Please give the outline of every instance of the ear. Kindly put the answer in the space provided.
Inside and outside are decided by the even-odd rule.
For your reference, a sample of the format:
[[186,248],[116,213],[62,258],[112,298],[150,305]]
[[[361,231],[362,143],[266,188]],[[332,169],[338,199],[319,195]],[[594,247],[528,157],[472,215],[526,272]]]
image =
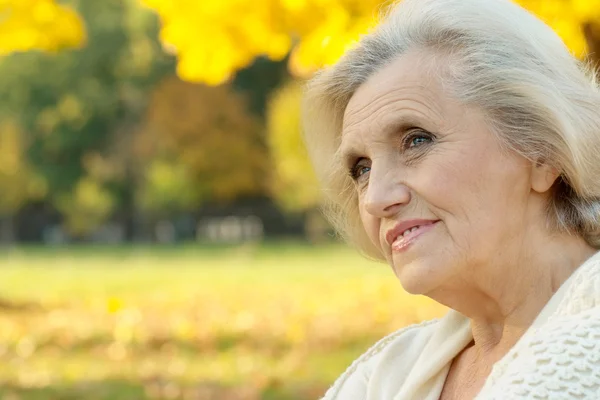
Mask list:
[[548,191],[553,185],[560,175],[559,171],[555,168],[542,161],[537,161],[539,162],[533,164],[531,179],[531,188],[535,191],[539,193],[544,193]]

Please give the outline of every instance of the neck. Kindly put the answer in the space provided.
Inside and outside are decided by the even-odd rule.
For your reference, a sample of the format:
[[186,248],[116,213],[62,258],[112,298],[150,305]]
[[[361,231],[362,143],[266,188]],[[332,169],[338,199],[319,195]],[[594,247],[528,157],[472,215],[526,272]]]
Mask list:
[[465,281],[461,282],[462,289],[455,285],[440,291],[431,297],[470,318],[474,341],[470,350],[482,364],[491,366],[510,350],[531,325],[544,307],[560,287],[580,265],[597,251],[580,238],[568,235],[546,240],[537,252],[527,252],[527,256],[513,258],[519,261],[498,265],[482,266],[479,270],[486,274],[486,278],[480,281],[468,282],[469,287],[465,289]]

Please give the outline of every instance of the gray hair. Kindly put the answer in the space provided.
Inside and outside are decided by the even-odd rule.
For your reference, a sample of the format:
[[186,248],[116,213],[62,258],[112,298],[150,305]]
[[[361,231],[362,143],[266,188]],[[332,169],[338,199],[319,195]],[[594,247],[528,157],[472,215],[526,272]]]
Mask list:
[[445,57],[440,77],[451,94],[465,105],[476,107],[485,113],[491,128],[503,145],[532,161],[549,164],[560,172],[548,210],[548,227],[580,235],[593,247],[600,248],[600,92],[597,80],[590,67],[576,59],[553,30],[526,10],[508,0],[405,0],[391,7],[377,28],[366,36],[335,65],[318,73],[307,85],[303,107],[305,139],[310,156],[325,192],[325,214],[340,234],[368,255],[378,258],[383,257],[368,239],[360,221],[357,198],[352,181],[341,167],[338,157],[343,115],[349,100],[360,85],[381,68],[410,51],[422,50],[434,57]]

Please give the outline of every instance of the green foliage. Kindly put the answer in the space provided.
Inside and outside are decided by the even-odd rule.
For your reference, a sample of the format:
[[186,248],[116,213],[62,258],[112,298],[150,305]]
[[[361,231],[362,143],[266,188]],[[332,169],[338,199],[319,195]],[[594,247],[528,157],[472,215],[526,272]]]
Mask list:
[[271,94],[290,77],[287,68],[287,60],[276,62],[263,58],[258,58],[251,66],[245,69],[238,71],[231,84],[236,91],[240,91],[246,94],[248,98],[250,111],[264,119],[266,113],[268,101]]
[[[38,53],[16,54],[5,58],[0,65],[0,90],[3,94],[3,100],[0,104],[0,116],[15,115],[23,136],[22,141],[28,144],[24,155],[33,171],[47,184],[46,200],[52,202],[64,215],[73,233],[83,234],[104,221],[118,205],[123,203],[133,189],[131,181],[131,132],[145,109],[148,93],[158,78],[173,70],[173,61],[164,55],[156,38],[158,30],[156,18],[132,1],[107,0],[102,2],[81,1],[74,5],[85,20],[89,34],[88,46],[83,49],[53,55]],[[98,174],[98,163],[88,163],[90,157],[112,166]]]
[[[88,45],[80,50],[51,55],[38,53],[15,54],[0,61],[0,90],[5,96],[0,106],[0,117],[15,116],[19,132],[19,174],[9,180],[0,176],[0,187],[13,195],[9,212],[17,211],[31,196],[21,188],[28,170],[45,186],[37,198],[51,203],[65,218],[65,224],[74,235],[85,235],[116,213],[130,216],[139,210],[150,219],[197,208],[205,201],[226,202],[244,196],[265,194],[268,184],[268,157],[261,124],[251,110],[261,115],[268,92],[280,81],[286,66],[263,61],[239,75],[235,90],[231,87],[212,88],[184,83],[174,78],[175,60],[164,54],[158,40],[158,21],[150,10],[141,8],[136,0],[77,1],[71,3],[85,21],[88,32]],[[253,96],[245,96],[234,91],[242,89]]]
[[246,97],[232,90],[231,86],[210,87],[188,83],[171,77],[164,80],[155,90],[143,125],[136,136],[136,145],[144,178],[140,191],[144,204],[153,212],[166,212],[177,207],[199,206],[206,200],[225,202],[244,196],[250,196],[266,192],[268,157],[261,136],[261,126],[258,120],[249,113]]
[[186,165],[175,159],[167,159],[167,157],[157,157],[150,160],[147,167],[144,170],[144,184],[140,185],[138,194],[139,205],[141,209],[149,213],[161,215],[190,209],[197,205],[200,200],[197,192],[193,188],[194,181]]
[[115,196],[104,187],[100,183],[89,176],[85,176],[76,184],[72,191],[62,195],[58,195],[56,199],[56,208],[66,217],[66,226],[71,233],[78,235],[84,235],[103,222],[110,216],[115,206]]
[[22,205],[29,200],[41,198],[45,195],[47,188],[45,181],[33,172],[25,157],[26,145],[24,136],[18,125],[13,121],[8,119],[0,123],[0,194],[0,216],[4,216],[9,215],[19,210]]

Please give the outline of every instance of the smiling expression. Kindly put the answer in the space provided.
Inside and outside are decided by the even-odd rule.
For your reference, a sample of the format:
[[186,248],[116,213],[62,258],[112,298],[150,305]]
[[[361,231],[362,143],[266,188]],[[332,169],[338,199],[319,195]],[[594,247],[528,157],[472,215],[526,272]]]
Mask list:
[[482,271],[482,266],[488,267],[501,251],[510,252],[526,244],[526,232],[543,220],[545,202],[531,191],[531,162],[502,148],[488,124],[484,113],[472,107],[468,107],[451,97],[442,84],[425,66],[431,60],[416,52],[402,56],[381,69],[360,86],[351,99],[344,114],[341,150],[346,168],[355,183],[361,219],[369,238],[390,263],[406,290],[413,293],[425,294],[456,282],[472,279],[494,279],[494,274],[502,271]]

